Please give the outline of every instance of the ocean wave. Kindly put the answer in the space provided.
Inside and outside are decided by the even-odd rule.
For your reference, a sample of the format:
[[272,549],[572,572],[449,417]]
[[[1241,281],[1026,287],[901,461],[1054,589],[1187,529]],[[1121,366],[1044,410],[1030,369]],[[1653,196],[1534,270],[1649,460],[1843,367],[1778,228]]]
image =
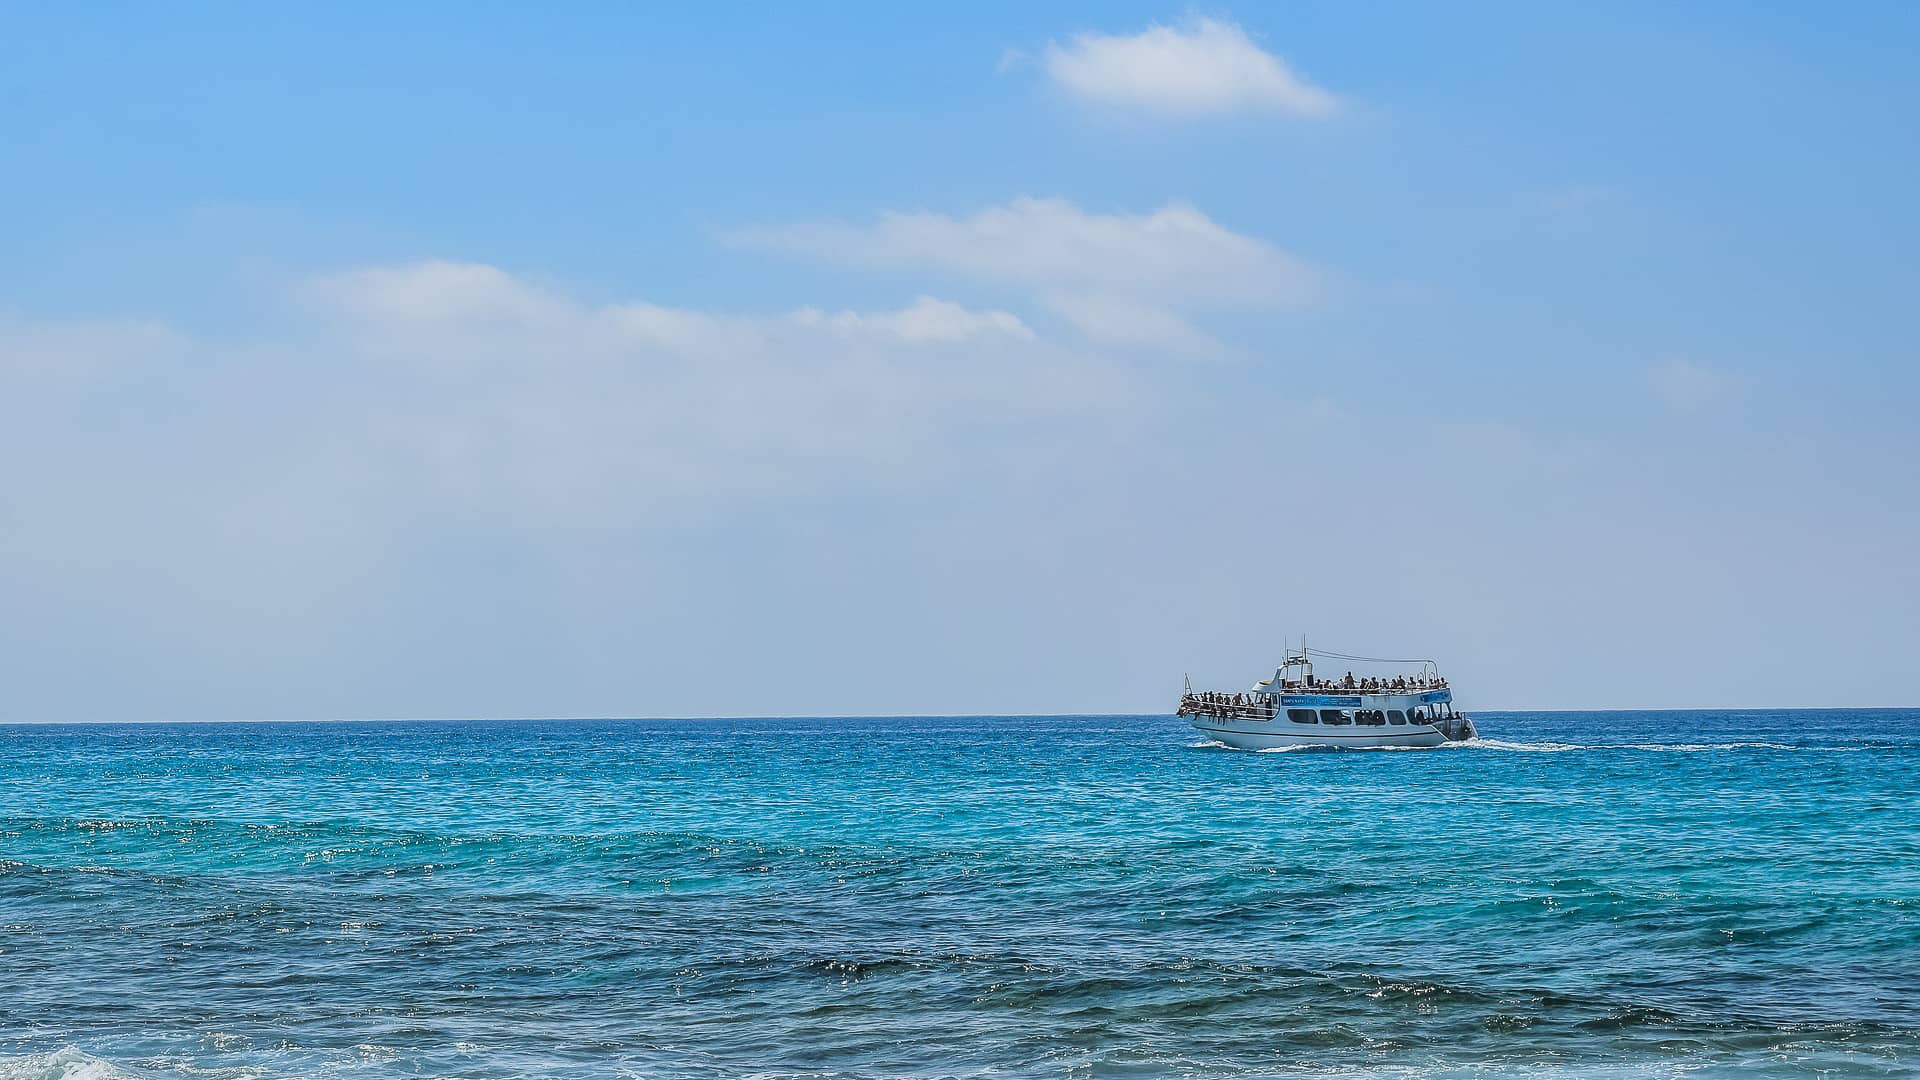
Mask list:
[[[54,1051],[19,1055],[0,1055],[0,1080],[171,1080],[176,1077],[197,1080],[263,1080],[276,1074],[259,1065],[238,1066],[214,1066],[175,1056],[141,1060],[131,1068],[86,1052],[75,1046],[68,1046]],[[239,1038],[215,1033],[214,1042]]]
[[105,1060],[85,1053],[73,1046],[46,1053],[8,1056],[0,1056],[0,1080],[118,1080],[137,1076]]

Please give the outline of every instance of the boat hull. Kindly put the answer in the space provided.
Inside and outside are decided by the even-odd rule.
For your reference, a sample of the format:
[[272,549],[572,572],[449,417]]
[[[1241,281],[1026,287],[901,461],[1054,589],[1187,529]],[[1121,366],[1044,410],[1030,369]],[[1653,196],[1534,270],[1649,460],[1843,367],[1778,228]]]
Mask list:
[[1435,747],[1450,741],[1447,735],[1431,725],[1415,725],[1330,732],[1316,726],[1295,724],[1282,720],[1270,721],[1230,720],[1208,715],[1187,716],[1194,727],[1215,741],[1234,748],[1256,750],[1303,746],[1362,748],[1393,747]]

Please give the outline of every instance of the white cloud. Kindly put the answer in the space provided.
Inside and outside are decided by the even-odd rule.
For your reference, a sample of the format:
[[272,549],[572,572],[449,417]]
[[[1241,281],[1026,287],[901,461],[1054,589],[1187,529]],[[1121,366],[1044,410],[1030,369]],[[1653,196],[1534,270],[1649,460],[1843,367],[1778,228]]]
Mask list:
[[1109,296],[1061,295],[1047,298],[1047,304],[1089,340],[1101,344],[1162,348],[1189,354],[1223,353],[1224,345],[1176,312],[1144,302]]
[[431,260],[402,266],[366,268],[319,277],[308,285],[308,298],[388,335],[409,328],[445,333],[459,328],[494,335],[511,331],[590,338],[607,348],[658,348],[671,351],[763,349],[795,328],[907,345],[953,344],[991,333],[1031,342],[1035,332],[1014,314],[998,310],[973,310],[954,302],[924,295],[900,310],[830,312],[804,307],[782,317],[720,314],[632,301],[596,308],[531,284],[490,265]]
[[[1492,657],[1559,635],[1570,560],[1592,568],[1575,600],[1593,641],[1630,640],[1650,601],[1725,616],[1718,625],[1691,620],[1645,651],[1751,624],[1782,603],[1798,621],[1851,627],[1871,650],[1917,596],[1900,544],[1915,531],[1910,501],[1870,497],[1899,487],[1905,457],[1835,439],[1782,443],[1767,432],[1702,443],[1694,433],[1559,430],[1541,437],[1413,419],[1353,433],[1321,391],[1371,400],[1377,372],[1343,384],[1339,364],[1281,386],[1257,372],[1203,379],[1057,344],[1045,329],[937,300],[878,310],[745,313],[595,301],[485,265],[420,263],[337,274],[307,289],[308,307],[286,318],[269,303],[208,338],[153,324],[0,320],[0,597],[6,596],[7,719],[241,719],[376,715],[888,712],[1085,708],[1083,672],[1124,673],[1105,708],[1146,709],[1187,664],[1213,665],[1219,679],[1257,662],[1258,617],[1181,599],[1229,594],[1284,562],[1331,569],[1302,579],[1310,607],[1358,611],[1418,591],[1433,618],[1399,632],[1413,641],[1446,635],[1461,619],[1522,630],[1473,647]],[[1454,524],[1409,549],[1401,530],[1289,530],[1285,516],[1303,502],[1335,517],[1374,514],[1409,459],[1448,489]],[[1179,324],[1063,292],[1055,303],[1097,335],[1146,337]],[[1755,532],[1751,506],[1782,487],[1820,492],[1830,511]],[[1681,362],[1656,383],[1690,401],[1727,377]],[[1544,696],[1554,680],[1608,703],[1571,665],[1508,696]],[[1513,490],[1583,492],[1513,514]],[[1328,641],[1380,633],[1360,620],[1325,630]],[[1246,520],[1196,531],[1195,516],[1229,512]],[[1633,505],[1634,514],[1594,516],[1593,500]],[[1795,585],[1754,600],[1753,579]],[[928,693],[925,670],[962,673]],[[1821,523],[1851,514],[1863,527],[1836,532]],[[1852,486],[1819,480],[1865,468]]]
[[681,352],[723,344],[736,348],[751,347],[761,341],[758,332],[744,321],[693,310],[633,301],[610,306],[593,316],[592,320],[614,341],[631,345],[649,345]]
[[871,313],[844,311],[829,314],[813,308],[802,309],[794,314],[795,321],[804,326],[825,326],[840,332],[870,334],[893,338],[906,343],[958,342],[985,335],[1000,335],[1026,341],[1035,339],[1033,331],[1018,317],[1004,311],[972,311],[952,302],[922,295],[909,307],[898,311]]
[[477,322],[495,324],[548,322],[572,314],[571,304],[491,265],[441,260],[428,260],[402,266],[365,268],[317,277],[307,289],[312,297],[366,317],[399,323],[418,320]]
[[[457,711],[474,678],[466,648],[499,646],[508,609],[539,623],[568,592],[589,619],[608,612],[607,582],[626,582],[620,609],[664,627],[667,643],[722,609],[740,616],[713,631],[734,642],[768,593],[799,587],[776,573],[747,588],[726,551],[783,546],[784,531],[804,531],[823,505],[904,501],[951,474],[1018,480],[1032,470],[1034,449],[1128,429],[1143,399],[1129,370],[1045,339],[1012,314],[923,296],[900,308],[739,313],[588,300],[487,265],[434,261],[333,273],[296,286],[297,306],[253,308],[247,335],[203,337],[157,322],[0,319],[0,585],[17,635],[139,693],[142,718],[328,716]],[[36,681],[48,713],[15,694],[5,719],[98,718],[102,700],[53,697],[72,678]],[[558,617],[521,652],[567,668],[573,617]],[[396,655],[448,669],[367,691]],[[724,568],[721,590],[674,606],[692,567]],[[882,565],[899,551],[866,549],[846,547]]]
[[1209,18],[1196,18],[1180,26],[1154,25],[1135,35],[1077,34],[1065,44],[1049,43],[1042,58],[1045,70],[1054,83],[1089,101],[1178,113],[1224,112],[1239,109],[1264,109],[1306,116],[1325,116],[1338,108],[1335,95],[1295,74],[1282,60],[1259,46],[1237,24]]
[[1650,370],[1646,376],[1651,393],[1666,407],[1677,412],[1694,412],[1722,401],[1737,389],[1737,380],[1727,373],[1683,359],[1676,358]]
[[[866,267],[945,274],[1025,290],[1035,304],[1054,311],[1091,342],[1149,347],[1181,353],[1219,352],[1223,346],[1191,321],[1194,312],[1275,310],[1312,303],[1321,290],[1321,275],[1305,261],[1264,240],[1228,229],[1192,206],[1175,202],[1144,213],[1089,213],[1066,199],[1023,197],[961,217],[932,212],[882,212],[873,223],[811,222],[737,229],[725,235],[734,244]],[[1007,312],[974,313],[966,319],[924,301],[888,321],[894,332],[936,338],[990,328],[1017,336],[1031,330]],[[835,316],[842,327],[856,321]]]
[[[354,388],[344,411],[365,421],[364,445],[377,446],[390,478],[410,475],[419,493],[506,507],[536,505],[549,514],[622,515],[652,499],[787,490],[822,481],[854,482],[910,468],[918,449],[939,444],[960,426],[1124,408],[1127,378],[1080,352],[1049,343],[1010,311],[973,308],[925,294],[898,309],[732,313],[670,307],[639,300],[596,304],[489,265],[432,260],[402,265],[369,267],[316,277],[300,290],[319,337],[284,344]],[[841,463],[838,473],[816,468],[823,458]]]
[[1252,309],[1297,305],[1315,298],[1320,276],[1306,262],[1263,240],[1231,231],[1188,204],[1174,203],[1146,213],[1090,213],[1064,199],[1021,197],[961,218],[933,212],[884,212],[870,225],[823,222],[747,228],[726,234],[735,243],[867,266],[938,271],[1032,288],[1042,293],[1153,298],[1221,308]]
[[0,385],[11,385],[16,401],[31,400],[31,395],[21,393],[30,385],[41,392],[81,390],[112,374],[133,356],[150,365],[170,361],[190,349],[191,342],[166,324],[150,320],[88,323],[37,323],[0,316]]

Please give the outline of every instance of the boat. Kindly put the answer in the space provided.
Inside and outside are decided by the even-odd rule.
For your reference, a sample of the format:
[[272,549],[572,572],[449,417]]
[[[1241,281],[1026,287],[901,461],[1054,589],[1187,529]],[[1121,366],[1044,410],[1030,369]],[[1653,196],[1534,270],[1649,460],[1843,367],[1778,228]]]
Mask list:
[[[1195,691],[1188,680],[1177,712],[1210,738],[1229,747],[1258,750],[1302,746],[1353,747],[1431,747],[1474,739],[1477,733],[1472,720],[1456,711],[1451,686],[1432,659],[1396,660],[1351,655],[1306,648],[1303,637],[1299,650],[1283,649],[1284,661],[1271,678],[1260,680],[1247,692]],[[1315,677],[1314,657],[1401,669],[1356,677],[1351,670],[1334,680]]]

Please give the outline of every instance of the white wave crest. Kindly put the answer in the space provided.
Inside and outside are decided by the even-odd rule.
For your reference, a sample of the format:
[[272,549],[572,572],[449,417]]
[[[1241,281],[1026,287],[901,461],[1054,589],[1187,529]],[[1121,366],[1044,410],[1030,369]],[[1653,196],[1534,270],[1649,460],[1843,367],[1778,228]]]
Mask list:
[[[85,1052],[73,1045],[55,1051],[21,1055],[0,1055],[0,1080],[169,1080],[176,1077],[194,1080],[262,1080],[274,1074],[268,1069],[257,1065],[214,1066],[196,1065],[177,1057],[145,1059],[131,1069]],[[211,1037],[220,1049],[221,1043],[242,1037],[214,1033]]]
[[69,1047],[47,1053],[11,1056],[0,1056],[0,1080],[131,1080],[135,1075],[103,1059],[89,1055],[76,1048]]

